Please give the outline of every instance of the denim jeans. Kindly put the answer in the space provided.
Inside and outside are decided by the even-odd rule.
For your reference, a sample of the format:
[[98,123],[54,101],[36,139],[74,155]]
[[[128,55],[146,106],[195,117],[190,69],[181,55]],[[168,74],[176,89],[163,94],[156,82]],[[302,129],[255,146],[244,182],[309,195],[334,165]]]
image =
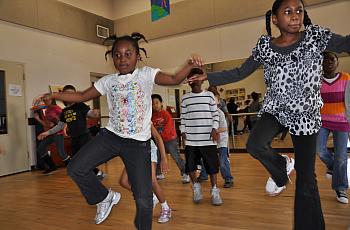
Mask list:
[[[317,133],[310,135],[291,135],[294,148],[295,156],[296,184],[294,206],[294,230],[324,230],[325,226],[319,193],[316,179],[315,168]],[[247,144],[247,151],[255,158],[260,161],[263,166],[267,169],[271,176],[279,187],[286,185],[288,180],[286,169],[286,163],[285,158],[278,154],[272,149],[271,144],[273,138],[285,128],[278,121],[272,114],[264,113],[254,126],[249,136]]]
[[[326,165],[329,170],[333,171],[332,182],[332,189],[337,190],[345,190],[348,188],[347,167],[347,162],[348,156],[347,152],[348,132],[334,131],[327,129],[322,127],[319,133],[317,143],[318,151],[320,158]],[[331,132],[333,133],[334,153],[330,151],[327,147],[327,143],[328,137]]]
[[[176,137],[176,139],[168,141],[164,141],[164,144],[166,152],[170,153],[170,154],[176,163],[181,175],[185,173],[185,162],[181,157],[179,151],[179,145],[177,139]],[[161,174],[160,169],[160,160],[158,160],[157,169],[157,175]],[[158,159],[162,159],[161,158],[159,151],[158,152]]]
[[70,162],[67,169],[69,175],[78,186],[82,194],[90,205],[96,204],[105,199],[108,194],[108,190],[97,177],[93,171],[95,167],[117,156],[121,157],[124,163],[128,175],[136,205],[136,215],[134,221],[135,227],[140,230],[150,230],[152,226],[153,203],[152,196],[151,164],[150,141],[139,141],[120,137],[111,132],[106,129],[102,129],[96,137],[82,147]]
[[55,143],[57,148],[58,153],[60,157],[62,160],[66,160],[68,156],[65,152],[64,145],[64,136],[62,135],[51,135],[42,140],[37,148],[37,152],[38,156],[43,157],[47,154],[47,149],[50,144]]
[[[220,172],[222,177],[225,181],[226,182],[231,182],[233,181],[233,177],[231,174],[230,162],[228,158],[228,148],[226,147],[222,147],[220,148],[219,149],[219,154]],[[202,162],[202,164],[201,171],[199,177],[205,179],[209,178],[208,177],[208,176]]]

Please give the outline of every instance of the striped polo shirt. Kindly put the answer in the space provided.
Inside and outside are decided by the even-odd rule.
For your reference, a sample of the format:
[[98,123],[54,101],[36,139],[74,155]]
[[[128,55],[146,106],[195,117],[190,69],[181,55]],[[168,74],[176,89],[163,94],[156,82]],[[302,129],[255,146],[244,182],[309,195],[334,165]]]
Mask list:
[[200,146],[217,145],[211,139],[211,133],[213,128],[218,130],[219,124],[219,119],[218,110],[215,98],[212,92],[207,91],[203,91],[200,93],[193,93],[191,92],[184,95],[182,100],[181,107],[181,119],[180,132],[186,134],[186,145],[191,146]]
[[346,117],[345,97],[345,93],[347,85],[350,79],[350,75],[346,73],[339,73],[338,78],[334,81],[330,83],[324,79],[321,88],[321,96],[324,104],[321,110],[322,127],[334,131],[350,132],[350,127]]

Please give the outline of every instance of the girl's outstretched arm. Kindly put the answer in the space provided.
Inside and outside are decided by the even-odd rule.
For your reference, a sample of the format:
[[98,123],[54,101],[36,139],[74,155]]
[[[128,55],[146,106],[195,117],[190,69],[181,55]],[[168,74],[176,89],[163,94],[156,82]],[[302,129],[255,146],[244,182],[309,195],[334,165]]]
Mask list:
[[253,57],[251,55],[240,67],[234,68],[230,70],[217,72],[208,73],[207,76],[210,85],[223,85],[239,81],[244,79],[254,72],[255,70],[259,68],[261,64],[259,62],[255,61]]
[[151,131],[152,137],[153,137],[160,152],[161,158],[161,169],[162,173],[166,173],[168,170],[168,165],[167,161],[165,148],[164,143],[161,136],[156,129],[152,123],[151,127]]
[[50,94],[50,93],[39,96],[36,100],[36,102],[40,102],[38,101],[43,100],[55,99],[63,101],[76,103],[80,102],[84,102],[100,96],[102,95],[96,90],[97,89],[93,86],[81,92],[66,92],[54,93]]
[[182,68],[177,71],[175,75],[173,75],[161,72],[158,72],[155,77],[155,83],[159,85],[177,85],[184,81],[190,72],[192,68],[198,67],[202,67],[203,65],[203,61],[201,57],[196,56],[192,56],[183,66]]
[[350,35],[344,36],[339,35],[337,34],[333,34],[328,44],[326,49],[337,53],[348,52],[346,53],[350,54]]

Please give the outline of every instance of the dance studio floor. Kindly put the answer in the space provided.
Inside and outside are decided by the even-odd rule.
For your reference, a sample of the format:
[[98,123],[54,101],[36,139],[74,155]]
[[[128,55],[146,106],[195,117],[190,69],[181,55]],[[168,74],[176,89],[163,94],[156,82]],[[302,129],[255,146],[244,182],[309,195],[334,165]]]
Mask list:
[[[199,204],[193,204],[190,184],[182,184],[174,161],[169,158],[171,171],[167,174],[166,179],[160,182],[162,188],[173,211],[173,218],[166,224],[156,223],[160,210],[159,204],[153,215],[153,229],[196,230],[260,229],[277,230],[292,229],[294,190],[294,184],[290,184],[280,196],[272,198],[264,195],[264,187],[268,174],[257,161],[253,159],[247,154],[231,154],[232,171],[235,178],[234,188],[222,189],[223,180],[219,176],[219,183],[224,204],[218,207],[210,205],[210,182],[201,183],[205,199]],[[96,210],[95,206],[88,206],[75,185],[66,174],[65,168],[61,168],[53,174],[48,176],[42,175],[40,171],[29,172],[0,178],[0,230],[61,230],[65,229],[78,230],[114,230],[119,229],[123,230],[134,229],[132,224],[135,211],[134,203],[131,194],[118,185],[118,180],[123,166],[121,159],[117,158],[100,167],[108,174],[103,183],[108,187],[121,192],[122,198],[119,204],[114,207],[108,219],[100,225],[95,225],[93,221]],[[325,169],[319,160],[317,160],[317,172],[319,185],[326,225],[326,229],[333,230],[347,230],[350,226],[350,206],[336,202],[335,193],[331,190],[330,181],[325,178]],[[295,171],[291,176],[293,183],[295,180]]]

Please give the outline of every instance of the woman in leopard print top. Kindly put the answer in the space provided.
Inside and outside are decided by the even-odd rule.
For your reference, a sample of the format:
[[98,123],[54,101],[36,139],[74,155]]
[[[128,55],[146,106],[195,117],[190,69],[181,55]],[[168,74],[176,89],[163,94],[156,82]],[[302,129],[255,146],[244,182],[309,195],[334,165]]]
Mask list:
[[[336,52],[345,52],[350,53],[350,36],[344,37],[333,33],[329,30],[312,24],[305,10],[303,0],[275,0],[272,9],[266,13],[266,24],[268,35],[261,36],[251,55],[241,67],[226,71],[212,73],[202,76],[193,77],[199,79],[207,79],[211,85],[222,85],[238,81],[247,77],[263,64],[264,70],[264,77],[267,89],[262,110],[260,112],[260,117],[250,134],[247,144],[247,151],[255,158],[261,162],[271,175],[266,184],[266,191],[268,195],[275,196],[281,193],[286,187],[290,174],[294,167],[294,160],[285,155],[276,154],[271,147],[271,142],[276,135],[288,127],[294,146],[296,162],[295,167],[297,175],[296,182],[294,217],[294,229],[311,229],[316,230],[325,228],[320,199],[315,174],[316,141],[318,131],[321,125],[320,110],[322,103],[320,92],[323,59],[322,52],[327,49]],[[270,19],[280,31],[280,36],[276,38],[271,37]],[[302,23],[306,29],[300,32]]]

